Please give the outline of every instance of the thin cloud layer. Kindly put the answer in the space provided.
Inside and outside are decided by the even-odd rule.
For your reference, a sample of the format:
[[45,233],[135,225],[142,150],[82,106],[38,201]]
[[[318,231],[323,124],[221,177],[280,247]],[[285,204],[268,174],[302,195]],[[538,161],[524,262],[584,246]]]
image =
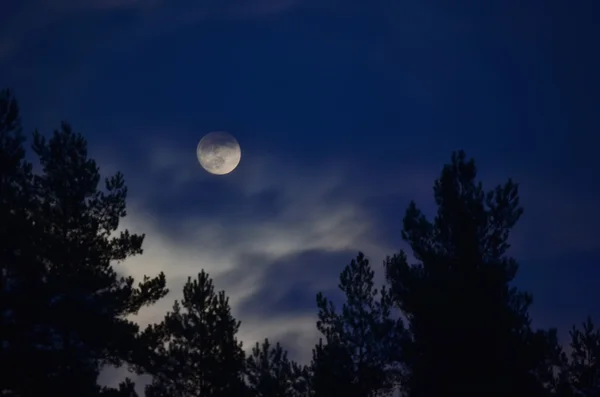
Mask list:
[[[253,299],[261,294],[264,286],[273,286],[274,296],[284,298],[285,292],[297,285],[309,283],[313,301],[317,289],[335,285],[340,270],[352,257],[358,248],[378,255],[387,250],[368,238],[373,226],[366,213],[358,204],[359,195],[348,194],[348,187],[340,190],[343,180],[342,171],[299,169],[291,171],[271,157],[256,162],[247,156],[246,162],[240,165],[240,169],[216,182],[195,164],[189,177],[178,180],[168,187],[146,184],[134,183],[131,196],[129,214],[122,224],[122,228],[147,233],[144,255],[129,259],[120,266],[123,272],[139,277],[161,271],[167,274],[172,293],[166,302],[141,314],[138,320],[143,324],[161,319],[165,308],[170,306],[174,297],[179,296],[183,284],[188,276],[194,276],[203,268],[214,278],[218,289],[225,289],[229,296],[234,310],[245,325],[244,313],[248,313],[260,323],[265,321],[257,307],[262,304]],[[230,194],[230,205],[211,211],[206,206],[193,208],[195,200],[186,200],[186,189],[204,185],[210,188],[202,190],[204,197],[213,195],[223,201],[222,194]],[[280,313],[271,312],[267,315],[273,321],[270,338],[297,329],[282,306]],[[160,195],[153,194],[159,191],[170,198],[171,207],[192,206],[182,215],[173,215],[166,212],[152,212],[153,203]],[[147,168],[155,173],[166,172],[175,177],[186,170],[164,161],[164,156],[158,156]],[[261,197],[261,203],[270,191],[277,199],[278,210],[254,207],[248,204],[255,197]],[[171,158],[191,157],[190,153],[185,152]],[[152,180],[152,175],[145,175],[146,182]],[[344,253],[344,261],[335,253]],[[251,326],[245,327],[246,332],[252,333]]]
[[[350,261],[358,249],[381,257],[386,250],[370,238],[373,225],[360,205],[360,191],[353,193],[351,187],[343,184],[347,177],[341,169],[328,168],[326,164],[313,169],[288,166],[274,158],[246,155],[239,169],[232,174],[216,179],[202,171],[188,150],[169,154],[168,144],[162,144],[163,149],[153,152],[144,168],[149,171],[144,175],[129,175],[129,180],[133,180],[128,215],[120,226],[134,232],[146,233],[144,254],[127,260],[116,267],[120,272],[139,278],[146,274],[166,273],[170,294],[157,304],[140,312],[136,319],[142,326],[162,320],[166,311],[171,309],[174,299],[180,298],[182,287],[188,277],[195,277],[202,268],[211,275],[218,290],[224,289],[229,297],[234,315],[242,321],[240,336],[247,350],[265,337],[282,342],[294,358],[306,363],[310,358],[311,348],[317,340],[315,295],[319,291],[333,291],[342,267]],[[214,196],[220,201],[229,201],[229,205],[212,211],[205,206],[194,209],[194,199],[185,215],[153,210],[155,200],[170,199],[170,207],[190,206],[185,193],[201,189],[203,196]],[[252,207],[253,196],[264,202],[264,193],[277,196],[278,209]],[[103,375],[103,382],[113,384],[124,375],[123,371],[111,370]],[[166,187],[150,182],[165,172],[172,184]],[[107,170],[115,169],[113,163]],[[196,189],[203,185],[209,188]],[[209,198],[206,205],[214,201]]]

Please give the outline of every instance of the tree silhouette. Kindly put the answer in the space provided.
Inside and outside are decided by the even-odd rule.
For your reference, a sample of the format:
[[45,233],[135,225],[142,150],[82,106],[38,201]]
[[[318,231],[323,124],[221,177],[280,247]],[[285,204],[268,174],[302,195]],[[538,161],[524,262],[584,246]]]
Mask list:
[[321,337],[318,343],[313,350],[313,357],[310,366],[310,389],[314,397],[355,396],[358,392],[354,385],[355,375],[355,367],[351,354],[345,346],[337,340],[331,340],[325,343]]
[[95,162],[88,157],[86,140],[64,122],[49,140],[34,132],[33,152],[39,158],[41,169],[39,174],[31,174],[32,165],[26,162],[16,103],[11,93],[5,90],[0,99],[0,157],[3,164],[0,185],[2,192],[1,217],[11,229],[2,226],[2,350],[3,368],[10,368],[3,378],[1,388],[4,395],[37,396],[42,389],[45,394],[67,396],[92,396],[102,391],[95,383],[101,365],[108,363],[119,365],[124,361],[133,364],[142,350],[138,343],[138,326],[125,318],[137,312],[141,307],[152,303],[166,294],[164,274],[152,279],[146,278],[136,288],[132,277],[119,277],[113,268],[113,264],[142,252],[143,235],[133,235],[126,231],[114,236],[120,220],[125,214],[126,189],[122,175],[118,174],[106,180],[105,189],[99,189],[100,174]]
[[295,362],[288,359],[287,353],[278,342],[273,347],[266,338],[262,344],[257,343],[253,349],[251,355],[247,358],[246,369],[247,380],[252,396],[257,397],[298,397],[307,395],[306,376],[306,369],[300,366]]
[[119,385],[118,389],[108,388],[102,388],[100,393],[101,397],[139,397],[135,389],[135,384],[129,379],[127,379]]
[[37,262],[32,257],[30,248],[32,243],[33,229],[28,208],[32,207],[33,199],[31,165],[25,161],[25,152],[23,145],[25,138],[22,133],[17,101],[10,90],[1,90],[0,95],[0,309],[2,314],[0,318],[0,360],[4,369],[0,381],[0,392],[4,395],[13,395],[22,383],[19,374],[20,366],[8,363],[15,362],[26,352],[30,350],[28,335],[34,315],[36,304],[29,292],[35,292],[40,283],[32,274]]
[[595,397],[600,396],[600,331],[595,326],[591,318],[589,317],[582,323],[581,328],[573,327],[570,333],[571,338],[570,345],[571,350],[570,354],[563,357],[564,366],[559,376],[559,383],[556,394],[561,397]]
[[181,302],[175,301],[172,312],[167,313],[164,321],[159,324],[150,326],[146,329],[144,337],[148,340],[154,340],[156,356],[150,368],[155,380],[146,388],[146,397],[186,397],[191,396],[214,397],[234,397],[246,395],[247,391],[243,379],[245,360],[242,344],[236,337],[240,323],[233,318],[230,311],[229,303],[224,291],[215,292],[213,284],[208,274],[202,270],[194,281],[190,277],[183,288],[183,298]]
[[313,387],[317,396],[341,395],[366,397],[387,391],[391,391],[397,379],[400,356],[400,342],[403,336],[403,325],[400,319],[393,319],[391,313],[392,301],[385,286],[379,292],[374,286],[374,273],[364,253],[360,253],[341,273],[339,288],[345,295],[346,301],[343,305],[341,313],[337,312],[332,302],[319,293],[317,297],[317,305],[319,309],[319,319],[316,326],[324,336],[325,344],[321,340],[315,349],[312,366],[313,372]]
[[532,300],[531,296],[508,285],[514,279],[518,267],[516,261],[507,255],[509,233],[523,213],[519,203],[517,186],[511,181],[485,193],[481,183],[476,182],[476,168],[473,160],[466,160],[465,152],[453,153],[451,164],[446,165],[434,186],[434,195],[438,213],[433,222],[429,222],[412,201],[408,207],[403,224],[402,237],[410,246],[417,263],[411,266],[404,251],[387,260],[386,273],[396,303],[408,320],[410,336],[404,343],[405,364],[409,372],[403,381],[404,390],[410,397],[455,395],[485,396],[543,395],[547,393],[545,386],[551,379],[550,368],[558,353],[555,331],[533,331],[530,326],[528,308]]

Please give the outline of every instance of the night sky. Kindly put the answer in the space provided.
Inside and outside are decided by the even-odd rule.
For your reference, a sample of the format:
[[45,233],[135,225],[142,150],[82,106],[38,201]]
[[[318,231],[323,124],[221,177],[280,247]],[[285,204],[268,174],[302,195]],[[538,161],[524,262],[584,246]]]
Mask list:
[[[524,214],[512,237],[513,251],[521,266],[517,284],[535,294],[531,312],[536,326],[558,326],[563,340],[569,327],[591,313],[600,322],[600,211],[600,168],[597,163],[600,140],[600,31],[597,27],[598,1],[518,0],[475,1],[403,0],[0,0],[0,86],[13,88],[20,103],[25,130],[49,133],[64,119],[88,138],[91,153],[106,176],[121,169],[130,188],[129,214],[122,226],[147,234],[144,255],[127,261],[119,270],[137,276],[165,271],[172,294],[138,317],[142,324],[160,320],[180,293],[183,282],[204,268],[229,295],[235,316],[242,321],[241,336],[247,346],[264,337],[280,340],[295,358],[306,360],[317,337],[315,293],[322,290],[335,297],[339,272],[361,249],[368,256],[382,281],[382,259],[405,247],[400,236],[402,216],[411,198],[430,215],[433,211],[432,184],[453,150],[462,149],[477,161],[484,185],[490,188],[510,177],[520,183]],[[242,160],[235,172],[221,177],[208,174],[199,166],[195,152],[199,139],[211,130],[228,130],[242,146]],[[114,370],[102,378],[111,384],[115,379]]]

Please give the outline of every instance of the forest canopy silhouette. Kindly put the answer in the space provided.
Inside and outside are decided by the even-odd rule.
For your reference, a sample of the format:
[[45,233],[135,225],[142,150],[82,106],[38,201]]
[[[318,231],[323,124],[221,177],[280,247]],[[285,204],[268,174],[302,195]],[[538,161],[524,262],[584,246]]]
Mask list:
[[[215,289],[211,277],[203,270],[187,279],[181,299],[176,301],[161,321],[142,329],[129,316],[167,296],[165,273],[153,274],[138,280],[117,274],[113,265],[143,252],[144,236],[116,230],[126,215],[127,186],[121,172],[102,180],[97,163],[88,156],[86,139],[64,121],[49,137],[35,131],[29,141],[22,130],[18,105],[14,94],[7,89],[0,92],[0,341],[0,395],[14,397],[54,396],[69,397],[137,397],[134,382],[128,378],[115,389],[98,385],[98,375],[105,365],[124,366],[137,375],[149,374],[153,381],[144,389],[147,397],[350,397],[368,397],[395,394],[411,397],[476,396],[498,397],[529,396],[600,396],[600,334],[590,318],[572,329],[570,346],[559,346],[555,329],[535,329],[528,311],[534,297],[512,285],[519,265],[509,252],[509,235],[522,214],[517,184],[510,180],[487,191],[477,177],[476,163],[461,151],[455,152],[432,185],[437,212],[429,220],[414,201],[407,206],[400,233],[411,252],[396,252],[384,261],[385,284],[375,285],[375,272],[366,254],[359,252],[342,271],[338,280],[344,303],[337,307],[323,292],[316,295],[317,328],[321,336],[314,347],[310,363],[296,363],[279,342],[265,339],[246,352],[237,334],[242,324],[233,317],[226,292]],[[28,158],[38,161],[37,173]]]

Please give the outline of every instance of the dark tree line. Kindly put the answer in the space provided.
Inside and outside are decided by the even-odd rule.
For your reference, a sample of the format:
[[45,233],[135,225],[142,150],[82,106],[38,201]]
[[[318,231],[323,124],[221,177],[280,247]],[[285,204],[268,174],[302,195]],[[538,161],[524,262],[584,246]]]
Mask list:
[[362,252],[343,269],[338,285],[345,298],[340,308],[320,292],[316,297],[320,338],[307,365],[294,362],[280,344],[266,339],[246,353],[237,335],[240,324],[232,315],[225,291],[216,291],[209,275],[202,271],[185,284],[182,297],[160,323],[141,329],[127,317],[166,296],[165,274],[152,275],[138,281],[116,274],[113,264],[141,253],[144,236],[116,231],[126,212],[127,189],[120,173],[102,181],[96,162],[88,157],[86,140],[65,122],[48,138],[34,131],[30,150],[40,167],[35,173],[26,151],[17,102],[9,89],[0,94],[0,396],[21,397],[55,396],[68,397],[135,397],[134,383],[128,378],[116,388],[98,387],[97,378],[104,364],[125,365],[134,373],[153,376],[144,393],[149,397],[371,397],[398,393],[410,397],[477,396],[584,397],[600,396],[600,333],[589,318],[571,331],[571,344],[563,349],[558,343],[555,329],[533,329],[528,311],[533,296],[511,285],[519,269],[516,260],[508,255],[510,233],[523,212],[519,203],[518,186],[511,181],[487,191],[477,179],[475,163],[462,152],[454,153],[433,186],[437,212],[432,220],[427,219],[414,203],[408,204],[401,231],[414,263],[403,250],[385,260],[385,286],[375,287],[374,270]]

